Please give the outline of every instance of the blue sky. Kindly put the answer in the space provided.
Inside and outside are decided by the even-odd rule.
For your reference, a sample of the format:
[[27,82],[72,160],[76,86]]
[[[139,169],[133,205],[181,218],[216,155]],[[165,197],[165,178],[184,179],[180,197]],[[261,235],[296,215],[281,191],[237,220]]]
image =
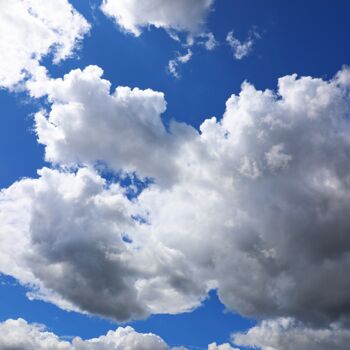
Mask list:
[[[197,130],[206,119],[215,116],[220,120],[225,112],[225,104],[231,95],[240,93],[242,82],[247,81],[259,90],[271,89],[276,91],[278,78],[295,73],[299,76],[309,76],[329,81],[345,66],[350,64],[350,48],[348,44],[350,2],[343,0],[336,1],[324,0],[295,1],[223,0],[214,1],[205,19],[204,31],[213,33],[217,41],[216,48],[207,50],[197,42],[201,39],[195,37],[195,44],[190,47],[193,55],[189,61],[179,65],[179,78],[172,76],[167,70],[168,61],[186,53],[185,42],[187,31],[177,30],[182,42],[175,41],[164,29],[151,26],[143,30],[139,37],[120,29],[112,18],[108,18],[100,9],[100,0],[83,1],[70,0],[71,5],[91,24],[91,29],[80,42],[73,56],[56,64],[52,63],[52,52],[40,59],[40,64],[46,68],[51,79],[57,79],[77,68],[83,69],[91,64],[103,68],[103,78],[109,80],[113,90],[119,85],[164,92],[167,109],[162,115],[163,124],[170,126],[172,119],[192,126]],[[241,313],[251,317],[240,316],[231,297],[227,296],[227,289],[244,281],[237,278],[229,287],[224,287],[220,299],[215,290],[211,290],[201,306],[194,310],[174,315],[166,314],[150,314],[143,320],[131,320],[126,322],[138,332],[158,334],[169,346],[184,346],[190,349],[206,349],[209,343],[230,343],[230,333],[244,332],[265,320],[270,320],[276,317],[291,317],[302,324],[314,327],[328,327],[334,322],[343,326],[339,318],[329,316],[319,317],[326,322],[315,321],[313,311],[301,311],[305,304],[294,308],[287,301],[288,307],[268,310],[258,306],[251,312],[242,305]],[[34,129],[34,114],[42,108],[49,110],[56,102],[53,94],[47,101],[45,94],[39,98],[30,97],[31,92],[23,86],[16,90],[4,86],[0,91],[0,100],[2,125],[0,129],[0,187],[4,189],[22,178],[38,178],[37,170],[45,166],[58,169],[57,163],[44,160],[47,143],[39,144]],[[27,288],[20,278],[6,270],[5,265],[1,269],[0,298],[0,320],[23,318],[29,323],[45,324],[48,330],[60,336],[79,336],[85,339],[102,336],[109,330],[126,325],[99,316],[89,311],[85,314],[64,310],[55,304],[39,300],[29,300],[26,296]],[[242,59],[235,59],[225,36],[231,31],[243,43],[254,33],[252,50]],[[250,191],[239,197],[247,206],[248,215],[254,216],[253,203],[258,203],[265,194],[265,189],[258,187],[253,197]],[[281,153],[286,161],[281,168],[291,159],[297,159],[288,143],[293,137],[289,135],[285,142],[275,143],[289,149],[292,155]],[[318,169],[324,169],[323,165],[315,162],[326,154],[333,154],[331,148],[327,146],[321,156],[314,155],[309,161]],[[297,199],[291,195],[291,188],[281,187],[280,192],[289,197],[285,203],[297,203]],[[266,242],[278,242],[275,247],[283,247],[281,236],[266,238]],[[325,224],[328,230],[336,232],[346,226],[346,222],[332,229],[332,221]],[[274,231],[298,217],[290,213],[290,218],[278,226],[272,226]],[[303,193],[301,200],[311,206],[316,195],[309,198]],[[225,271],[230,281],[230,266],[220,267],[217,271]],[[339,233],[339,239],[333,247],[341,246],[344,237]],[[252,148],[248,135],[243,144],[248,145],[244,150]],[[340,210],[333,222],[343,222]],[[289,180],[295,186],[305,182],[303,177],[299,181]],[[345,154],[332,168],[348,159]],[[221,259],[220,247],[213,259]],[[267,227],[274,217],[260,224]],[[347,147],[346,141],[334,154]],[[296,238],[301,229],[295,223]],[[218,178],[213,181],[219,187],[222,179]],[[209,212],[205,214],[221,217],[219,213]],[[306,262],[314,252],[306,252]],[[347,284],[339,284],[347,294]],[[283,350],[282,344],[270,349]],[[9,226],[0,227],[4,235]],[[268,217],[270,210],[263,207],[263,211]],[[297,251],[304,255],[304,249],[296,247]],[[284,178],[276,184],[278,190]],[[203,233],[203,241],[210,238]],[[335,200],[332,193],[328,201]],[[343,209],[348,206],[344,198]],[[229,259],[224,252],[223,261]],[[240,269],[236,261],[234,270]],[[343,319],[349,317],[344,310]],[[257,214],[257,226],[261,217]],[[236,212],[232,205],[231,215]],[[343,178],[339,178],[337,183],[342,183]],[[310,130],[301,126],[299,130]],[[247,229],[246,237],[252,232]],[[345,104],[349,102],[344,96]]]

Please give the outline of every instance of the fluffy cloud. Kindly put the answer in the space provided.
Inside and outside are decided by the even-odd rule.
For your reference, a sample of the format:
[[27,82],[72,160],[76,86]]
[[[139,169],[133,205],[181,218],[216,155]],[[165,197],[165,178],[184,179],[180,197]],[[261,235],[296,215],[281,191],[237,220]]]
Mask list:
[[233,55],[235,59],[240,60],[249,55],[251,52],[253,48],[256,39],[260,38],[260,35],[255,31],[251,31],[246,41],[241,41],[236,37],[235,36],[233,31],[230,31],[227,35],[226,40],[233,52]]
[[347,310],[350,281],[346,278],[349,262],[348,212],[350,203],[348,158],[350,141],[349,107],[349,71],[345,69],[334,79],[328,82],[308,77],[297,79],[295,75],[280,78],[278,94],[268,91],[259,91],[245,83],[239,96],[232,96],[228,101],[224,117],[219,123],[214,119],[206,121],[202,126],[202,140],[207,146],[219,177],[213,175],[213,182],[220,178],[221,198],[215,212],[224,217],[215,225],[217,246],[215,272],[218,283],[218,291],[222,301],[232,309],[251,317],[270,317],[287,315],[316,323],[348,317]]
[[89,29],[89,25],[86,21],[70,4],[67,0],[48,1],[44,0],[0,0],[0,87],[12,88],[27,76],[35,72],[39,65],[41,58],[52,53],[54,62],[57,63],[66,58],[72,55],[74,49],[77,43]]
[[[144,225],[139,218],[140,212],[133,201],[128,199],[125,193],[130,189],[108,184],[95,172],[88,169],[81,169],[74,174],[45,168],[39,171],[39,178],[21,180],[2,192],[0,202],[1,239],[0,266],[2,271],[15,277],[23,284],[30,286],[29,296],[52,302],[64,309],[98,314],[120,321],[145,317],[152,313],[175,313],[189,310],[198,305],[208,289],[187,263],[182,253],[163,246],[152,234],[144,235],[137,227]],[[21,213],[19,218],[16,213]]]
[[[150,90],[131,89],[127,87],[119,87],[110,95],[110,82],[101,78],[103,71],[99,67],[89,66],[84,71],[78,70],[72,71],[62,79],[48,80],[44,74],[38,81],[33,81],[28,84],[32,94],[37,97],[46,93],[53,106],[47,119],[44,112],[38,113],[35,118],[39,142],[46,145],[46,160],[55,163],[70,165],[78,163],[93,163],[97,161],[103,161],[111,168],[128,172],[136,171],[143,177],[157,177],[160,182],[165,183],[170,181],[176,177],[174,170],[174,155],[180,152],[179,141],[185,142],[195,131],[189,126],[177,124],[171,127],[171,133],[167,131],[161,119],[161,114],[166,110],[166,104],[163,93]],[[167,158],[167,161],[159,161]]]
[[110,331],[104,336],[97,338],[86,340],[77,337],[70,342],[64,341],[52,333],[47,331],[43,326],[34,324],[28,324],[24,319],[12,320],[10,319],[0,324],[0,346],[2,350],[108,350],[171,350],[161,338],[153,334],[145,334],[137,333],[132,327],[119,328],[115,331]]
[[288,318],[281,318],[272,320],[264,321],[259,325],[251,329],[246,334],[240,333],[232,335],[233,341],[238,345],[256,349],[267,350],[319,350],[345,350],[349,348],[350,338],[350,330],[339,327],[339,325],[333,324],[329,328],[315,329],[298,324],[295,320]]
[[101,7],[104,13],[108,16],[112,17],[121,28],[128,32],[132,33],[139,37],[144,27],[154,26],[158,28],[163,28],[169,31],[184,31],[193,34],[199,34],[205,22],[206,17],[214,0],[180,0],[176,1],[168,0],[104,0]]
[[[0,346],[2,350],[127,350],[186,350],[185,347],[170,348],[159,336],[151,333],[144,334],[136,332],[132,327],[120,327],[114,331],[110,331],[105,335],[95,338],[86,340],[76,337],[69,341],[65,341],[49,331],[43,325],[27,323],[24,319],[10,319],[0,323]],[[350,331],[333,324],[329,328],[315,329],[306,327],[289,318],[281,318],[263,322],[245,333],[237,333],[232,336],[232,342],[241,347],[265,350],[330,350],[347,350],[350,339]],[[220,345],[213,343],[208,345],[208,350],[240,350],[227,343]]]
[[[248,83],[243,83],[241,94],[230,96],[223,119],[210,118],[204,121],[199,132],[189,126],[173,122],[169,130],[164,128],[160,115],[165,108],[164,95],[150,90],[118,88],[111,95],[109,83],[101,78],[102,71],[96,67],[88,67],[84,71],[76,70],[61,79],[36,81],[31,87],[33,95],[47,93],[52,110],[36,115],[36,128],[40,142],[45,144],[47,159],[63,167],[76,163],[87,166],[102,160],[112,170],[154,177],[154,184],[143,190],[137,198],[127,199],[122,188],[108,186],[95,171],[83,169],[74,174],[59,170],[42,170],[39,179],[20,181],[2,193],[0,200],[1,241],[5,242],[0,257],[0,270],[37,287],[36,295],[69,307],[120,319],[162,312],[180,312],[196,306],[210,288],[217,288],[220,299],[229,308],[251,318],[292,317],[316,326],[349,320],[350,281],[348,277],[350,242],[348,235],[350,200],[350,173],[349,70],[345,68],[329,81],[308,77],[285,76],[279,80],[278,91],[258,91]],[[119,237],[126,232],[133,242],[127,244]],[[76,289],[85,293],[77,298]]]

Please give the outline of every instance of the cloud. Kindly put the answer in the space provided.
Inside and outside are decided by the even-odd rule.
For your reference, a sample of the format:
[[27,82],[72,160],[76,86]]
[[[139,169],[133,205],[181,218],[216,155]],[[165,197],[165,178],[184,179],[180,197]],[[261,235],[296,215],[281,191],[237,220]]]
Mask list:
[[226,40],[229,45],[233,51],[234,58],[238,60],[240,60],[247,56],[251,53],[256,39],[260,38],[260,35],[255,31],[251,31],[246,41],[241,41],[237,38],[235,36],[233,31],[230,31],[227,35]]
[[[143,317],[151,313],[181,312],[199,305],[209,289],[217,289],[220,299],[228,308],[248,317],[259,318],[291,317],[315,327],[326,327],[337,321],[341,326],[349,321],[349,260],[350,240],[348,236],[350,200],[350,125],[349,120],[350,74],[346,67],[330,80],[292,75],[279,79],[277,91],[259,91],[247,82],[243,84],[240,94],[229,97],[223,119],[210,118],[204,121],[199,131],[174,121],[167,130],[162,123],[161,114],[165,108],[164,95],[150,90],[119,88],[111,94],[109,82],[101,78],[102,70],[96,67],[89,67],[82,71],[76,69],[61,79],[41,79],[31,85],[32,95],[47,93],[50,110],[36,115],[36,128],[39,140],[46,148],[47,159],[55,163],[57,170],[42,170],[38,179],[20,181],[2,192],[0,199],[1,271],[16,277],[23,283],[30,283],[36,287],[35,295],[61,305],[118,319]],[[112,170],[140,177],[151,176],[154,182],[133,199],[127,198],[122,187],[108,185],[95,170],[81,169],[76,173],[64,170],[69,164],[91,167],[97,162],[104,162]],[[133,243],[126,243],[119,237],[125,232]],[[86,295],[77,297],[77,282]]]
[[[172,124],[168,133],[162,121],[161,114],[166,110],[166,104],[163,93],[157,92],[150,89],[142,90],[137,88],[119,87],[111,94],[110,89],[110,82],[101,78],[103,71],[99,67],[90,66],[83,70],[73,70],[62,79],[50,80],[44,75],[40,80],[30,82],[28,86],[33,96],[42,96],[45,92],[52,104],[51,111],[48,116],[42,111],[35,116],[36,129],[39,142],[46,145],[46,160],[56,164],[73,165],[79,163],[92,164],[97,161],[103,161],[111,168],[118,171],[132,172],[136,171],[143,177],[157,177],[160,182],[165,183],[170,181],[177,176],[172,163],[176,159],[172,156],[181,151],[178,147],[179,141],[184,142],[196,131],[187,125]],[[180,58],[184,63],[190,56]],[[167,162],[159,161],[168,158]]]
[[326,328],[315,329],[299,324],[294,320],[290,318],[280,318],[261,322],[258,326],[250,329],[247,333],[237,333],[232,336],[232,341],[238,345],[256,349],[267,350],[319,350],[345,350],[349,348],[350,338],[350,330],[341,327],[335,323]]
[[[213,33],[205,31],[205,25],[206,19],[215,0],[176,0],[178,1],[167,0],[103,0],[101,8],[105,15],[112,18],[123,31],[130,33],[136,36],[140,36],[144,29],[152,26],[166,30],[170,37],[176,41],[183,44],[181,46],[187,48],[187,53],[183,55],[177,53],[177,56],[169,61],[166,68],[169,74],[176,78],[180,78],[179,66],[189,61],[192,56],[192,52],[189,48],[195,44],[199,45],[207,50],[212,50],[217,46],[217,42]],[[185,40],[183,40],[182,33],[185,33]]]
[[176,1],[168,0],[104,0],[101,7],[102,11],[108,16],[114,19],[119,26],[124,30],[138,36],[141,34],[143,29],[152,26],[170,31],[184,31],[193,35],[199,34],[202,30],[205,22],[206,17],[209,12],[214,0],[180,0]]
[[[350,281],[345,276],[350,262],[348,256],[350,242],[347,232],[348,222],[347,213],[350,202],[348,181],[349,127],[349,89],[348,70],[345,69],[329,82],[308,77],[297,79],[296,75],[280,78],[278,92],[258,91],[249,84],[245,83],[239,96],[232,96],[227,102],[225,115],[219,123],[214,119],[205,121],[201,127],[202,133],[201,138],[211,154],[211,160],[215,165],[206,171],[212,180],[210,184],[221,197],[214,209],[204,209],[208,213],[219,213],[219,220],[211,219],[211,238],[218,242],[216,251],[213,256],[219,295],[224,304],[244,315],[259,318],[279,316],[291,316],[317,324],[347,318],[349,301],[347,293]],[[220,185],[215,185],[214,181],[220,179]],[[213,239],[214,226],[216,231]]]
[[110,331],[105,335],[98,338],[83,340],[78,337],[74,338],[71,342],[64,341],[54,334],[46,330],[44,326],[35,324],[30,324],[22,319],[14,320],[10,319],[0,324],[0,346],[2,350],[108,350],[170,350],[169,346],[159,337],[151,333],[146,334],[138,333],[131,327],[120,327],[115,331]]
[[[182,253],[162,245],[152,234],[146,235],[136,227],[146,225],[139,218],[142,213],[135,202],[126,198],[127,189],[114,184],[108,185],[95,171],[84,168],[72,173],[44,168],[39,171],[39,178],[21,180],[2,192],[0,201],[1,241],[0,262],[1,270],[15,277],[23,284],[29,286],[28,297],[51,302],[66,310],[72,310],[100,315],[119,321],[143,318],[153,313],[176,313],[190,310],[198,305],[208,289],[187,263]],[[131,239],[125,240],[126,235]]]
[[[76,336],[70,341],[63,340],[53,333],[47,330],[44,325],[27,323],[24,319],[8,319],[0,324],[0,346],[2,350],[127,350],[187,350],[183,347],[170,348],[158,335],[150,333],[138,333],[130,326],[118,328],[114,331],[110,331],[105,335],[96,338],[84,340]],[[347,350],[350,339],[350,331],[334,324],[327,328],[315,329],[299,324],[294,320],[289,318],[281,318],[262,322],[245,333],[237,333],[232,335],[232,342],[241,347],[265,350],[330,350]],[[240,350],[227,343],[220,345],[216,343],[208,344],[208,350]]]
[[48,1],[42,0],[10,0],[12,1],[0,0],[0,31],[1,35],[0,46],[0,87],[12,89],[25,78],[36,72],[42,58],[52,53],[54,63],[58,63],[62,60],[72,55],[77,44],[89,30],[90,27],[86,20],[75,10],[67,0]]
[[207,32],[209,33],[203,33],[198,36],[198,44],[203,45],[206,49],[210,51],[214,49],[218,44],[213,33],[211,32]]
[[169,61],[168,66],[168,71],[172,76],[176,78],[180,78],[180,75],[178,71],[179,67],[179,65],[185,64],[185,63],[189,62],[192,57],[192,51],[189,49],[188,49],[186,54],[182,55],[178,54],[175,58]]
[[233,348],[230,344],[226,343],[221,345],[217,345],[217,343],[212,343],[208,345],[208,350],[238,350],[240,349]]

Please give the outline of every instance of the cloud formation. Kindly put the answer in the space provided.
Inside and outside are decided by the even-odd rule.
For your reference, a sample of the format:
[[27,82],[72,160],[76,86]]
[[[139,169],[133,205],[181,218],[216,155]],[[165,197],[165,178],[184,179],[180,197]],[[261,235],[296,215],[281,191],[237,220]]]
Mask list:
[[303,325],[290,318],[280,318],[266,321],[251,329],[246,333],[237,333],[232,336],[232,341],[237,345],[256,349],[267,350],[329,350],[345,350],[349,348],[350,338],[350,329],[343,328],[336,324],[331,324],[328,328],[314,329]]
[[232,49],[234,58],[238,60],[241,60],[249,55],[252,51],[256,39],[260,38],[260,35],[255,31],[251,31],[248,36],[248,37],[245,41],[241,41],[235,36],[233,31],[231,31],[227,34],[226,41],[231,48]]
[[132,327],[120,327],[115,331],[110,331],[105,335],[97,338],[86,340],[76,337],[70,342],[62,340],[54,334],[46,330],[44,326],[35,324],[28,324],[25,320],[21,319],[14,320],[10,319],[0,324],[0,348],[3,350],[108,350],[170,350],[169,346],[159,337],[151,333],[145,334],[137,333]]
[[[182,253],[162,245],[152,234],[147,235],[137,228],[144,225],[139,218],[138,204],[126,197],[127,188],[122,188],[115,184],[108,185],[95,171],[85,168],[71,173],[44,168],[39,171],[39,178],[21,180],[2,192],[0,202],[1,239],[0,264],[2,271],[15,277],[23,284],[34,287],[30,288],[28,293],[31,298],[37,298],[54,303],[64,309],[93,313],[119,321],[143,318],[153,313],[176,313],[189,310],[198,305],[207,292],[208,287],[187,263]],[[15,212],[20,213],[21,217],[17,218]]]
[[[79,337],[75,337],[70,341],[63,340],[53,333],[48,331],[44,325],[27,323],[24,319],[8,319],[0,324],[0,346],[2,350],[127,350],[186,350],[186,347],[170,347],[157,335],[150,333],[138,333],[130,326],[118,328],[114,331],[110,331],[105,335],[96,338],[84,340]],[[304,326],[289,318],[281,318],[263,322],[244,333],[237,333],[232,335],[232,342],[240,347],[265,350],[330,350],[347,350],[350,339],[350,331],[333,324],[329,328],[315,329]],[[240,350],[227,343],[223,344],[212,343],[208,345],[208,350]]]
[[58,63],[62,60],[72,55],[77,44],[89,30],[90,27],[86,20],[75,10],[67,0],[48,1],[44,0],[10,0],[12,1],[0,0],[0,87],[12,89],[25,78],[36,72],[42,58],[50,54],[53,56],[53,62]]
[[46,145],[46,160],[53,163],[69,166],[77,164],[92,164],[97,161],[103,161],[111,168],[118,171],[137,172],[140,177],[157,177],[158,181],[162,183],[173,181],[176,176],[174,161],[174,155],[180,152],[179,145],[191,137],[195,130],[189,126],[174,123],[170,127],[170,132],[166,130],[160,115],[166,110],[166,103],[164,94],[150,89],[142,90],[137,88],[119,87],[111,94],[110,90],[111,86],[110,82],[101,78],[103,73],[102,69],[96,66],[90,66],[83,70],[73,70],[62,79],[50,80],[44,74],[39,80],[29,82],[28,86],[33,96],[38,97],[47,94],[52,107],[48,117],[44,111],[38,113],[35,117],[36,130],[39,142]]
[[202,30],[208,13],[214,0],[179,0],[175,1],[169,0],[104,0],[101,6],[102,11],[108,16],[114,19],[119,26],[124,30],[138,36],[141,34],[143,29],[152,26],[158,28],[162,28],[168,31],[184,31],[193,35],[199,34]]
[[[40,142],[45,145],[47,159],[64,168],[53,170],[41,170],[39,179],[20,181],[2,192],[0,200],[1,241],[0,270],[36,287],[35,295],[64,307],[99,314],[117,319],[140,318],[152,313],[174,313],[189,310],[199,304],[209,290],[215,288],[226,307],[248,317],[259,318],[289,317],[321,328],[333,323],[346,324],[349,319],[349,261],[350,240],[348,236],[350,200],[350,174],[349,71],[346,67],[329,81],[308,77],[287,76],[279,79],[277,91],[258,91],[250,83],[244,83],[240,94],[230,96],[223,119],[210,118],[204,121],[199,131],[174,121],[167,130],[160,119],[165,107],[164,95],[155,91],[121,88],[111,93],[109,82],[101,78],[102,70],[94,66],[73,71],[61,79],[44,79],[29,86],[33,95],[47,94],[51,106],[49,112],[43,111],[36,116],[36,128]],[[110,185],[91,167],[97,162],[104,162],[111,170],[138,177],[152,176],[154,183],[130,200],[118,184]],[[88,167],[73,173],[63,169],[72,164]],[[126,232],[131,242],[125,243],[122,238]]]

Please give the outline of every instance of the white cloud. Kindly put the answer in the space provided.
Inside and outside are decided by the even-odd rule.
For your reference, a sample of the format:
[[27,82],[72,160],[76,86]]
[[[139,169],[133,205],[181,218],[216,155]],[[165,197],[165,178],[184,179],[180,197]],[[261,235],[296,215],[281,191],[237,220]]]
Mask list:
[[[144,176],[157,177],[162,183],[167,183],[176,177],[171,157],[167,162],[159,161],[179,152],[178,145],[178,138],[184,142],[194,133],[194,129],[185,125],[174,124],[169,134],[164,126],[161,117],[166,108],[166,104],[163,93],[150,90],[131,89],[127,87],[119,87],[110,95],[110,82],[101,78],[103,71],[99,67],[89,66],[84,71],[78,70],[72,71],[62,79],[48,80],[45,76],[38,80],[28,84],[32,94],[39,97],[46,91],[52,104],[51,111],[47,119],[44,112],[38,113],[35,118],[39,142],[46,145],[46,159],[51,162],[69,165],[80,163],[93,163],[97,161],[103,161],[114,169],[129,172],[137,171],[139,175]],[[182,57],[183,62],[188,58]]]
[[240,349],[233,348],[230,344],[226,343],[221,345],[217,345],[217,343],[212,343],[208,345],[208,350],[238,350]]
[[42,57],[52,54],[54,63],[57,63],[73,54],[74,49],[89,29],[89,25],[86,21],[70,4],[67,0],[48,1],[44,0],[0,0],[0,87],[13,88],[25,78],[36,72]]
[[168,66],[168,71],[170,74],[176,78],[180,78],[180,74],[178,70],[179,70],[179,65],[185,64],[185,63],[189,62],[192,57],[192,51],[189,49],[188,49],[186,54],[182,55],[178,54],[175,58],[169,61]]
[[[185,347],[170,348],[159,336],[151,333],[138,333],[130,326],[118,328],[114,331],[110,331],[105,335],[96,338],[84,340],[76,336],[70,341],[63,340],[40,324],[31,324],[22,319],[8,319],[0,324],[0,346],[2,350],[128,350],[186,350]],[[326,328],[311,328],[303,325],[290,318],[280,318],[262,322],[245,333],[236,333],[232,335],[232,342],[238,346],[264,350],[336,350],[347,350],[350,339],[350,331],[336,324],[332,324]],[[208,350],[240,350],[227,343],[223,344],[212,343],[208,345]]]
[[260,36],[257,32],[253,31],[250,32],[248,37],[246,41],[241,41],[237,38],[235,36],[233,31],[230,31],[227,35],[226,40],[230,47],[232,48],[234,57],[235,59],[240,60],[249,55],[251,52],[253,48],[256,39],[261,37]]
[[198,43],[204,46],[209,51],[214,49],[218,44],[213,33],[211,32],[207,32],[209,33],[201,33],[203,34],[199,35],[199,39]]
[[[38,180],[22,180],[3,192],[0,199],[1,271],[15,276],[23,282],[32,282],[38,289],[36,294],[60,304],[65,303],[82,310],[120,319],[162,312],[180,312],[196,306],[210,288],[217,288],[220,299],[228,308],[247,316],[260,318],[291,317],[317,325],[348,320],[350,278],[348,278],[350,241],[348,236],[350,200],[350,174],[349,70],[345,68],[331,81],[307,77],[286,76],[279,80],[278,91],[259,91],[245,82],[239,95],[232,95],[227,102],[225,114],[219,122],[216,118],[204,120],[199,132],[189,126],[173,122],[170,131],[164,129],[160,115],[165,108],[164,95],[150,90],[141,91],[122,88],[111,94],[109,82],[100,78],[102,71],[96,67],[88,67],[84,71],[74,70],[63,79],[44,79],[31,84],[32,93],[40,95],[47,90],[52,111],[36,116],[38,138],[45,145],[48,159],[64,166],[77,163],[90,166],[96,161],[103,161],[111,168],[154,177],[155,183],[132,200],[126,199],[122,190],[106,188],[100,176],[93,172],[86,178],[79,172],[75,175],[57,170],[43,170]],[[89,287],[84,298],[74,296],[76,281]],[[119,238],[124,231],[132,238],[133,244],[124,244]],[[147,225],[130,219],[131,215],[141,215]],[[118,204],[106,205],[117,200]]]
[[170,350],[167,344],[159,337],[151,333],[146,334],[138,333],[131,327],[120,327],[115,331],[110,331],[104,336],[97,338],[87,340],[83,340],[78,337],[74,338],[71,342],[64,341],[54,334],[46,330],[44,326],[35,324],[28,324],[25,320],[21,319],[14,320],[10,319],[0,324],[0,348],[3,350],[108,350]]
[[265,350],[330,350],[348,350],[350,341],[350,330],[335,324],[329,325],[331,327],[315,329],[299,324],[294,320],[290,318],[281,318],[261,322],[258,326],[252,328],[246,333],[239,333],[232,335],[232,341],[239,346],[246,346],[250,348]]
[[186,39],[182,46],[188,49],[187,53],[183,55],[178,53],[176,57],[168,62],[166,69],[174,78],[180,78],[179,66],[189,61],[192,56],[192,52],[189,48],[196,43],[208,50],[212,50],[217,46],[217,42],[212,32],[207,32],[205,28],[205,24],[207,16],[215,0],[178,0],[176,1],[170,0],[104,0],[101,6],[102,11],[116,22],[121,29],[136,36],[140,36],[144,29],[152,26],[166,30],[170,37],[180,43],[183,41],[182,32],[186,34]]
[[139,36],[144,28],[152,26],[170,31],[184,31],[192,34],[199,34],[203,28],[208,13],[214,0],[176,0],[178,1],[169,0],[104,0],[101,8],[106,15],[114,19],[119,26],[124,30],[133,34]]

